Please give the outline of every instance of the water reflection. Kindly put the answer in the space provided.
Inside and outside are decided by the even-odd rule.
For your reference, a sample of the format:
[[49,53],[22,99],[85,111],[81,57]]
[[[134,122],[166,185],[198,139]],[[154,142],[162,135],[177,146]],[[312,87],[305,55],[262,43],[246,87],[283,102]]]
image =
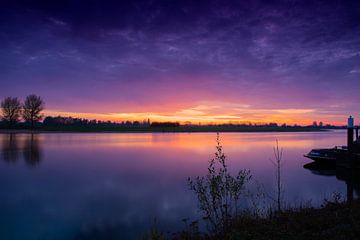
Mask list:
[[[181,219],[188,218],[192,220],[200,219],[196,197],[188,188],[186,178],[205,175],[208,164],[208,160],[213,157],[216,133],[139,134],[60,133],[48,134],[15,134],[11,138],[10,134],[0,134],[0,200],[0,239],[26,240],[49,239],[56,240],[75,239],[139,239],[151,226],[155,217],[161,230],[173,232],[184,228]],[[324,197],[335,191],[346,193],[343,182],[331,177],[317,176],[302,168],[307,159],[301,156],[310,148],[335,146],[346,140],[346,132],[313,133],[225,133],[221,135],[230,170],[234,173],[243,168],[250,169],[256,181],[264,185],[265,190],[270,193],[274,190],[274,167],[269,160],[273,155],[273,148],[276,138],[284,149],[284,165],[282,179],[285,185],[286,201],[291,203],[296,201],[312,199],[314,204],[322,204]],[[16,164],[7,164],[7,159],[15,159]],[[37,169],[25,167],[25,163]]]
[[39,165],[42,158],[42,154],[41,147],[37,134],[31,134],[30,138],[26,139],[24,143],[23,153],[24,157],[24,160],[27,165],[31,167],[35,167],[35,166]]
[[2,138],[1,150],[2,156],[2,157],[5,162],[12,163],[16,162],[19,157],[19,142],[16,134],[8,134],[7,136]]
[[303,165],[305,166],[303,167],[309,170],[315,175],[330,176],[335,176],[338,180],[346,182],[346,189],[347,201],[350,205],[352,203],[354,196],[354,192],[358,196],[360,196],[360,169],[353,166],[349,166],[348,168],[336,166],[336,164],[322,164],[314,162]]
[[4,135],[1,139],[1,152],[2,158],[5,162],[10,163],[15,163],[20,157],[22,152],[24,162],[29,166],[34,167],[39,165],[41,161],[42,157],[42,149],[38,134],[32,134],[25,136],[20,136],[17,134],[11,133]]
[[[129,232],[133,232],[138,230],[135,228],[130,229],[125,226],[120,224],[108,223],[100,223],[93,226],[88,226],[84,227],[77,233],[73,239],[74,240],[103,240],[101,239],[112,240],[127,239],[131,239],[134,237],[129,234]],[[140,237],[144,235],[145,234],[139,234],[138,239],[142,239]]]

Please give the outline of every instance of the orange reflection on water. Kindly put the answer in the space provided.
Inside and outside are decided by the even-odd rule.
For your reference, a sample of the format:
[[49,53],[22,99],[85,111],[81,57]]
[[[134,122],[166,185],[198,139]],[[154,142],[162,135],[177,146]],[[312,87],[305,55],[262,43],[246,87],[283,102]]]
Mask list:
[[[48,145],[58,149],[63,147],[67,149],[103,149],[130,148],[153,149],[162,149],[162,151],[173,151],[176,149],[181,149],[201,153],[208,153],[212,154],[215,150],[216,140],[216,133],[112,133],[102,134],[104,133],[90,134],[85,133],[83,134],[64,134],[60,137],[56,134],[49,134],[48,138],[52,140]],[[236,152],[245,152],[268,149],[272,150],[278,140],[281,147],[285,149],[309,149],[315,146],[320,147],[328,147],[345,144],[345,133],[341,132],[335,133],[330,135],[325,132],[311,133],[287,133],[220,133],[220,141],[227,153]],[[344,136],[339,142],[339,135]],[[325,134],[329,137],[324,137]]]

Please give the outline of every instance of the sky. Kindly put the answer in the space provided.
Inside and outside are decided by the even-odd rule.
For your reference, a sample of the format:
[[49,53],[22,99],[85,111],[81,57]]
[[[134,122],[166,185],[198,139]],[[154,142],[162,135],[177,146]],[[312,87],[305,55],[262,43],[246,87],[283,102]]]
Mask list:
[[30,94],[40,95],[46,103],[45,114],[92,118],[115,121],[150,119],[154,121],[186,121],[207,123],[250,122],[258,123],[271,122],[294,124],[309,124],[315,121],[334,124],[346,124],[346,119],[350,114],[360,119],[360,1],[230,1],[196,0],[178,1],[174,0],[160,1],[155,0],[133,1],[80,0],[34,1],[1,0],[0,6],[0,98],[15,96],[23,99]]

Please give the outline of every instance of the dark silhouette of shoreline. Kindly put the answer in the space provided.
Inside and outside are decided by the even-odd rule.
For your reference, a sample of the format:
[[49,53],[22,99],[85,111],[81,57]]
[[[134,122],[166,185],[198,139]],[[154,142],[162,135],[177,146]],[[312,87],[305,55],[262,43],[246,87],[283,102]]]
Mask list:
[[181,124],[178,122],[150,122],[150,120],[138,121],[127,121],[117,122],[92,120],[68,117],[46,117],[43,122],[39,122],[33,125],[26,123],[20,122],[15,125],[10,126],[4,122],[0,122],[0,132],[66,132],[297,132],[320,131],[325,131],[331,129],[344,129],[344,126],[322,125],[315,124],[306,126],[294,125],[279,125],[275,123],[259,124],[242,124],[229,123],[225,124],[193,124],[189,123]]

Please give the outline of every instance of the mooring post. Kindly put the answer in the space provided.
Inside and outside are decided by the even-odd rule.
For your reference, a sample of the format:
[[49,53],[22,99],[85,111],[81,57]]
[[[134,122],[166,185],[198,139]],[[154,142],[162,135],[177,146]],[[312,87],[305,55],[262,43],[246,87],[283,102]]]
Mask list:
[[353,191],[354,193],[354,189],[352,179],[348,181],[346,181],[347,191],[347,203],[350,207],[352,204],[354,196]]
[[352,116],[351,115],[348,119],[347,132],[347,141],[348,151],[351,152],[353,147],[354,135],[354,120]]
[[356,129],[356,140],[359,140],[359,126],[357,126]]

